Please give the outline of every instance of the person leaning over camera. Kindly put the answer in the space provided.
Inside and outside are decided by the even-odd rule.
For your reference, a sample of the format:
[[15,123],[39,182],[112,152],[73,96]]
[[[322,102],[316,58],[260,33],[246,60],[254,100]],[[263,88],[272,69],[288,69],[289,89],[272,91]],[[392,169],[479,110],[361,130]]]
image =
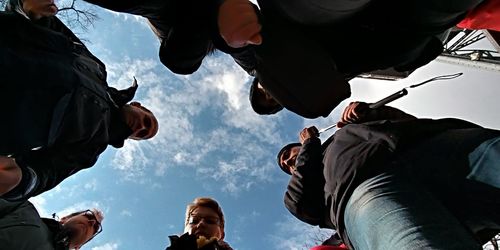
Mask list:
[[105,65],[89,51],[79,38],[55,16],[58,10],[53,0],[9,0],[5,11],[0,12],[0,74],[3,78],[0,82],[0,106],[7,107],[1,111],[2,121],[0,125],[0,198],[15,200],[26,199],[53,188],[66,178],[83,169],[91,167],[95,164],[100,154],[110,145],[121,148],[127,138],[138,140],[149,139],[158,132],[158,122],[153,113],[138,102],[132,102],[137,86],[136,80],[131,88],[118,90],[107,85]]
[[397,109],[385,106],[374,110],[368,108],[368,104],[355,102],[346,108],[338,125],[340,129],[322,144],[318,136],[318,130],[314,127],[305,128],[300,133],[300,143],[287,144],[278,154],[278,163],[281,169],[291,176],[285,196],[285,206],[298,219],[312,225],[334,229],[349,248],[391,250],[410,249],[478,249],[500,230],[500,185],[498,157],[500,153],[500,131],[488,129],[459,119],[418,119]]

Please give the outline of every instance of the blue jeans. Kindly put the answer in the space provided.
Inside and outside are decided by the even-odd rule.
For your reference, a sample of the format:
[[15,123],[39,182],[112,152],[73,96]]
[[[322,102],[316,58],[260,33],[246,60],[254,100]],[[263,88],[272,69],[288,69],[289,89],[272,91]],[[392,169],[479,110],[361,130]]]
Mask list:
[[[486,201],[467,199],[467,197],[474,197],[474,190],[460,198],[464,207],[472,203],[471,210],[464,209],[467,214],[459,220],[450,207],[445,205],[439,193],[439,186],[427,188],[423,188],[423,183],[406,168],[396,168],[369,179],[365,181],[355,189],[346,206],[344,220],[347,233],[352,244],[356,250],[376,249],[385,250],[437,249],[470,250],[482,248],[471,232],[482,223],[486,224],[491,223],[489,214],[481,217],[481,206],[483,202],[487,210],[492,210],[488,205],[493,201]],[[467,178],[472,179],[472,185],[495,187],[500,187],[500,136],[484,142],[469,155],[471,172]],[[493,210],[492,214],[498,214],[497,210]],[[493,188],[494,193],[500,191]]]
[[486,184],[500,189],[500,137],[497,137],[484,142],[472,152],[469,156],[469,160],[471,171],[467,178],[473,180],[484,183]]

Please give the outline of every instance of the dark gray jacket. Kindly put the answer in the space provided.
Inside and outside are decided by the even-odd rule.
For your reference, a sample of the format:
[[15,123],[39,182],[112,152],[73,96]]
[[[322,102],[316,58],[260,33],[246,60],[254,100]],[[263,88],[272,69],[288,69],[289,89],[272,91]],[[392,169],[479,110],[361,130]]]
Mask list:
[[29,167],[38,175],[38,186],[31,195],[35,195],[52,188],[66,178],[82,169],[91,167],[108,145],[120,147],[131,132],[123,120],[118,109],[131,99],[133,92],[127,93],[124,98],[123,93],[109,87],[106,81],[106,73],[104,64],[89,52],[79,39],[57,18],[43,18],[34,23],[16,12],[0,12],[0,29],[2,33],[0,41],[0,104],[2,111],[0,155],[13,155],[19,165],[23,168]]
[[[398,71],[412,71],[432,61],[443,51],[443,41],[448,30],[461,20],[467,11],[479,4],[483,0],[459,0],[452,6],[445,1],[422,1],[418,0],[400,1],[323,1],[319,0],[309,1],[294,0],[288,1],[260,0],[263,43],[259,46],[250,46],[250,52],[255,54],[253,63],[240,63],[248,71],[248,65],[255,65],[254,74],[265,89],[285,108],[306,118],[326,117],[342,101],[350,96],[349,80],[362,73],[393,68]],[[244,59],[253,59],[249,55]],[[323,15],[327,20],[321,20]]]
[[[487,130],[471,123],[456,119],[443,119],[439,120],[421,119],[412,119],[403,121],[380,121],[362,124],[351,124],[339,130],[322,145],[318,138],[312,138],[305,141],[296,161],[297,170],[292,176],[285,195],[285,205],[292,214],[299,219],[309,224],[329,228],[336,229],[345,243],[349,244],[348,237],[345,230],[343,217],[345,206],[355,188],[364,181],[394,167],[407,167],[421,173],[437,172],[446,172],[450,176],[464,178],[468,169],[467,156],[476,147],[485,140],[500,135],[500,131]],[[452,155],[455,157],[440,157]],[[446,153],[441,152],[446,149]]]
[[64,250],[69,249],[66,245],[56,239],[61,231],[62,225],[57,221],[50,219],[41,218],[34,206],[29,201],[11,202],[0,199],[0,245],[2,249],[9,250]]
[[217,16],[218,8],[223,0],[146,0],[142,1],[130,0],[111,1],[95,0],[84,0],[90,3],[95,4],[110,10],[142,16],[148,19],[153,31],[158,37],[161,43],[159,51],[159,57],[161,62],[169,69],[173,72],[179,74],[190,74],[196,71],[200,66],[205,56],[216,48],[227,53],[241,51],[241,49],[234,49],[228,46],[219,35],[217,24]]

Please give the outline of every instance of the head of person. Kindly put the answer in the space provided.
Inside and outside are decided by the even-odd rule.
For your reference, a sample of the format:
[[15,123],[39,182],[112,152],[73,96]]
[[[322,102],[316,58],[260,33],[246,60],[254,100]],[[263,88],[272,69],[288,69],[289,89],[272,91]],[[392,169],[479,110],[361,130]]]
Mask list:
[[208,239],[214,237],[218,240],[223,240],[225,235],[224,228],[225,223],[224,216],[221,208],[218,203],[214,199],[206,197],[197,197],[193,202],[188,205],[186,210],[185,225],[184,232],[198,237],[203,236]]
[[281,170],[290,175],[295,171],[295,165],[297,156],[299,153],[302,145],[299,143],[290,143],[285,146],[281,149],[277,155],[277,163]]
[[125,122],[132,131],[132,134],[128,137],[131,139],[138,140],[142,140],[149,139],[156,135],[158,131],[159,125],[158,121],[152,112],[148,109],[143,106],[138,102],[131,102],[131,103],[124,105],[121,109],[122,114]]
[[283,106],[276,101],[260,84],[258,78],[254,78],[254,79],[250,88],[250,92],[249,97],[251,106],[253,110],[257,113],[261,115],[265,115],[274,114],[282,110]]
[[6,10],[15,11],[27,17],[32,20],[37,20],[43,17],[49,17],[54,16],[58,13],[58,8],[55,3],[55,0],[9,0],[6,6]]
[[69,237],[69,249],[79,249],[86,243],[92,239],[103,230],[101,224],[104,217],[103,216],[102,212],[96,209],[91,210],[87,210],[75,212],[68,215],[60,219],[60,222],[63,226],[66,229],[70,232]]

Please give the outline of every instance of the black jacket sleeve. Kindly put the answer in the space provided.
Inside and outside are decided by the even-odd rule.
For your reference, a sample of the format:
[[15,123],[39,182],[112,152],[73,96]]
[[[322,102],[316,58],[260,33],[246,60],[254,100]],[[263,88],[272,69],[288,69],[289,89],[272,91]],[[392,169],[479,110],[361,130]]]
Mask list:
[[305,141],[299,154],[296,161],[296,171],[294,172],[288,185],[284,200],[287,208],[295,217],[309,224],[323,226],[325,220],[323,216],[325,212],[324,189],[324,185],[325,181],[323,175],[322,152],[321,144],[319,138],[310,138]]
[[367,112],[366,117],[361,121],[360,121],[356,123],[361,123],[382,120],[411,120],[416,119],[416,117],[396,108],[389,106],[381,106],[381,107],[374,109],[368,109]]

